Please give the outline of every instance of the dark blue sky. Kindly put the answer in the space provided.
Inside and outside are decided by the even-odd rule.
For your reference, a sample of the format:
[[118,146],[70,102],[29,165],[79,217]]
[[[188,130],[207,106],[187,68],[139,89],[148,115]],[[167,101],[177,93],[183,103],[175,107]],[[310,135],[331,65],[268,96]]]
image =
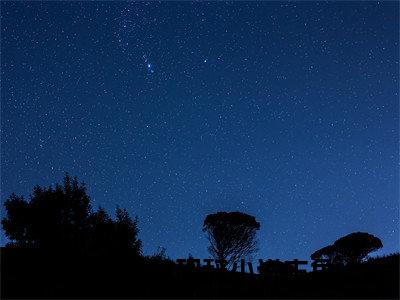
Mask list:
[[85,181],[94,206],[102,205],[111,213],[118,204],[138,217],[145,254],[151,254],[160,246],[166,247],[168,256],[175,258],[192,254],[199,257],[207,257],[207,240],[201,229],[205,215],[218,211],[241,211],[254,215],[261,224],[259,258],[309,258],[310,253],[353,231],[365,231],[380,237],[385,245],[381,253],[399,251],[399,102],[399,2],[352,2],[239,2],[231,3],[151,2],[1,2],[1,196],[2,202],[13,192],[27,196],[35,184],[48,185],[61,181],[65,171]]

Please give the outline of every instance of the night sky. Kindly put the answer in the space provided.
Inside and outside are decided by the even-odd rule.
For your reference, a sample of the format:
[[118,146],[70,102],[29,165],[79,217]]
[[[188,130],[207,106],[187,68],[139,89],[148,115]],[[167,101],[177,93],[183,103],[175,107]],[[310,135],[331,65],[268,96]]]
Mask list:
[[[364,231],[380,237],[385,245],[380,254],[399,251],[399,92],[399,2],[354,2],[162,2],[1,2],[1,202],[13,192],[27,197],[35,184],[47,186],[61,181],[66,171],[86,182],[93,207],[103,206],[112,214],[117,204],[138,217],[144,254],[153,254],[159,246],[166,247],[168,256],[175,259],[189,255],[204,258],[208,257],[206,236],[201,230],[205,215],[219,211],[241,211],[255,216],[261,224],[258,258],[308,259],[312,252],[351,232]],[[6,242],[2,231],[2,245]]]

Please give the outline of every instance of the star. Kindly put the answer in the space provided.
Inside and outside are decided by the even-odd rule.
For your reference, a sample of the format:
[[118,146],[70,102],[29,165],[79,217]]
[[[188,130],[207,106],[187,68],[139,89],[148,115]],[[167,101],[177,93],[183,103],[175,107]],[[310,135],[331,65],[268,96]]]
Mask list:
[[[265,233],[258,256],[281,258],[292,255],[286,244],[273,242],[286,233],[285,239],[296,245],[298,237],[306,236],[301,242],[308,245],[294,248],[297,258],[306,259],[315,249],[338,238],[344,225],[374,232],[382,239],[388,252],[398,250],[398,203],[395,196],[398,123],[397,105],[398,91],[397,53],[398,40],[388,26],[397,26],[396,4],[357,3],[352,10],[333,3],[287,8],[272,2],[238,3],[234,5],[194,3],[188,6],[173,2],[163,4],[139,2],[82,2],[81,16],[69,27],[70,17],[76,14],[75,6],[61,1],[57,8],[47,3],[5,1],[2,5],[2,41],[4,56],[2,67],[5,117],[2,129],[2,152],[6,163],[2,164],[2,194],[5,198],[12,193],[29,193],[35,184],[56,184],[66,171],[86,181],[92,197],[111,212],[118,206],[129,208],[131,215],[148,224],[140,227],[145,254],[151,254],[159,246],[165,246],[173,259],[183,256],[193,248],[197,257],[207,257],[207,243],[197,238],[201,233],[201,224],[208,212],[239,210],[255,215]],[[153,237],[157,230],[162,231],[162,239]],[[175,240],[178,233],[182,241]],[[191,232],[181,231],[182,226]]]
[[147,63],[147,74],[150,75],[154,73],[154,68],[153,64],[149,63]]

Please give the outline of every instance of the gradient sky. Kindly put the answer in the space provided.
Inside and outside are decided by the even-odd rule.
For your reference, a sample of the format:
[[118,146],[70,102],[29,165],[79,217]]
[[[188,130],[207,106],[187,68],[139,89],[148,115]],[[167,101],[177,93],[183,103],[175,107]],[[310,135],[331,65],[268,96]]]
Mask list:
[[1,202],[13,192],[27,197],[35,184],[48,185],[60,182],[66,171],[86,182],[94,209],[101,205],[111,212],[119,205],[138,217],[145,254],[153,254],[162,245],[172,259],[189,255],[207,258],[207,239],[201,229],[205,215],[219,211],[241,211],[254,215],[261,224],[259,251],[256,258],[307,259],[312,252],[351,232],[366,231],[381,238],[385,247],[380,253],[399,251],[399,2],[356,2],[150,2],[1,2]]

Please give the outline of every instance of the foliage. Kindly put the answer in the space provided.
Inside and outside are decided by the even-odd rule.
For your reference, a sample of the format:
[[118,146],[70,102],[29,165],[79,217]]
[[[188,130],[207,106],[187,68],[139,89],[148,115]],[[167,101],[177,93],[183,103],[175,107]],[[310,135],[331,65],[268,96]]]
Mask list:
[[353,264],[362,262],[368,255],[370,253],[379,249],[383,247],[382,243],[380,239],[368,233],[359,232],[355,232],[347,235],[338,239],[331,245],[322,248],[316,251],[311,255],[311,259],[329,259],[329,262],[335,264]]
[[400,257],[400,253],[398,252],[394,252],[396,253],[392,253],[384,255],[374,257],[370,257],[364,262],[367,264],[388,264],[399,265]]
[[137,225],[138,221],[137,216],[133,221],[126,210],[118,207],[116,209],[116,216],[114,236],[114,242],[117,249],[132,249],[136,253],[141,254],[141,241],[137,239],[138,229]]
[[159,246],[154,254],[149,257],[149,258],[153,260],[158,261],[171,260],[167,257],[166,252],[166,248],[164,247]]
[[43,188],[37,185],[30,196],[30,202],[13,194],[5,201],[6,216],[1,222],[5,233],[12,242],[8,246],[24,248],[56,249],[82,251],[98,251],[102,252],[130,250],[140,255],[141,241],[137,239],[138,230],[137,225],[137,219],[132,220],[126,210],[117,208],[115,222],[101,206],[96,212],[91,212],[90,200],[84,183],[79,184],[76,177],[72,179],[67,173],[63,180],[63,185],[58,184],[54,187]]
[[338,239],[334,244],[335,250],[343,256],[346,263],[359,263],[367,257],[369,253],[377,250],[383,247],[383,245],[380,239],[368,233],[360,232],[355,232]]
[[81,245],[85,240],[85,230],[90,210],[89,198],[86,193],[86,188],[83,182],[79,185],[76,178],[71,179],[67,174],[64,179],[63,186],[57,184],[55,187],[43,188],[39,186],[35,186],[33,192],[30,196],[30,202],[25,201],[23,197],[19,197],[14,194],[9,197],[4,203],[7,213],[7,217],[2,220],[3,229],[8,237],[19,247],[47,248],[51,247],[62,248],[68,248],[74,245]]
[[207,233],[210,244],[208,248],[209,252],[215,259],[226,260],[229,265],[239,261],[240,258],[253,254],[257,249],[256,231],[260,229],[260,223],[258,223],[254,217],[244,213],[238,212],[218,212],[218,213],[207,215],[204,221],[203,228],[203,232]]
[[338,253],[333,245],[328,245],[316,251],[312,254],[311,255],[311,259],[315,260],[318,259],[327,259],[330,264],[337,264],[342,262],[342,256]]

